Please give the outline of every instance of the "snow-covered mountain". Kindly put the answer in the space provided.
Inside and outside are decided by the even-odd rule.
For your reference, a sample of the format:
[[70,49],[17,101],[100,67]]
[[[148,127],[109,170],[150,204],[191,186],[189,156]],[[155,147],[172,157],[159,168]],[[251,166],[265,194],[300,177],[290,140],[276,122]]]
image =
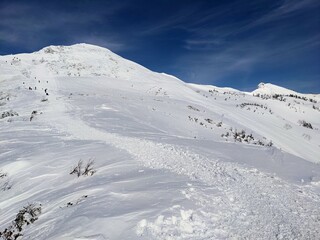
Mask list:
[[259,84],[258,89],[250,93],[228,88],[189,84],[167,74],[154,72],[121,57],[104,48],[86,44],[79,44],[70,46],[49,46],[35,53],[0,56],[0,239],[96,239],[317,239],[320,234],[320,95],[302,94],[271,84]]

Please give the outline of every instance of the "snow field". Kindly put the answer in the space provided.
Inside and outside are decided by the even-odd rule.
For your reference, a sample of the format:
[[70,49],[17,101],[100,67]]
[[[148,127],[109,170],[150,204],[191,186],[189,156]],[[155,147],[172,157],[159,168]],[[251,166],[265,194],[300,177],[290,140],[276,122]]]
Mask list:
[[[0,132],[1,147],[0,158],[0,169],[9,175],[0,180],[0,187],[9,183],[11,188],[0,192],[0,232],[12,221],[19,210],[28,203],[40,203],[43,210],[37,221],[23,229],[23,239],[318,239],[320,226],[320,165],[313,162],[319,162],[319,113],[311,107],[314,103],[288,98],[286,102],[272,99],[265,100],[236,90],[186,84],[171,76],[155,73],[119,57],[108,50],[84,44],[67,47],[51,47],[32,54],[17,55],[20,61],[8,56],[0,57],[1,83],[1,96],[10,96],[10,100],[2,99],[1,111],[12,110],[18,112],[19,116],[1,119]],[[255,138],[275,143],[272,147],[258,146],[220,137],[231,129],[251,131]],[[92,158],[96,161],[94,167],[97,172],[92,176],[76,176],[68,174],[81,158],[85,162]],[[243,102],[262,104],[275,113],[271,114],[263,108],[252,106],[242,108],[235,106]],[[265,84],[259,93],[277,92],[279,88]],[[304,128],[297,123],[301,118],[310,121],[314,129]],[[30,121],[31,112],[36,111],[34,118]],[[282,88],[281,94],[292,93]]]

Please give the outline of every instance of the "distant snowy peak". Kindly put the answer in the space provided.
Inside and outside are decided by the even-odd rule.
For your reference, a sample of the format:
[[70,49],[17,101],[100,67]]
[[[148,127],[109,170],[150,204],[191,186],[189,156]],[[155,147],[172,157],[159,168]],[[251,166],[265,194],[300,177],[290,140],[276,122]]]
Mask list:
[[[0,81],[5,78],[4,72],[7,72],[9,76],[13,73],[24,76],[26,82],[30,79],[39,79],[45,76],[49,76],[53,78],[66,78],[71,81],[73,79],[86,78],[90,81],[91,78],[99,81],[99,84],[103,84],[103,82],[113,82],[115,88],[120,85],[133,91],[139,92],[148,90],[158,92],[160,88],[163,93],[173,96],[179,95],[174,90],[177,86],[181,87],[186,84],[177,78],[167,74],[154,72],[137,63],[126,59],[105,48],[89,44],[82,43],[69,46],[49,46],[35,52],[12,55],[0,56],[0,65],[3,69],[0,77]],[[194,90],[188,89],[189,93]]]
[[45,47],[37,52],[34,53],[40,54],[45,53],[45,54],[52,53],[50,54],[59,53],[69,53],[82,52],[99,53],[103,54],[107,53],[111,53],[111,51],[109,49],[101,47],[94,45],[83,43],[78,43],[80,44],[76,44],[68,46],[57,45],[52,45]]
[[89,44],[82,43],[69,46],[55,46],[51,45],[33,53],[2,56],[3,60],[7,61],[22,71],[32,71],[32,68],[38,68],[40,65],[55,76],[66,77],[106,77],[115,79],[126,80],[137,82],[146,81],[156,81],[164,79],[167,80],[173,80],[173,78],[151,71],[143,66],[120,56],[105,48]]
[[261,83],[258,85],[258,89],[255,90],[251,93],[254,94],[266,94],[270,95],[277,94],[285,95],[294,94],[294,95],[298,94],[298,93],[292,90],[287,89],[270,83]]
[[[186,84],[176,77],[165,73],[158,73],[148,69],[142,65],[126,59],[114,53],[106,48],[90,44],[80,43],[68,46],[56,45],[47,46],[37,52],[22,54],[0,56],[0,62],[7,62],[11,64],[10,71],[20,71],[24,76],[29,76],[31,72],[36,72],[41,68],[56,77],[105,77],[119,81],[130,81],[130,86],[134,83],[149,83],[151,84],[166,83],[172,84],[179,83],[180,86]],[[303,95],[314,98],[320,99],[320,95],[310,94],[300,94],[294,91],[268,83],[260,83],[257,89],[250,93],[237,90],[232,88],[224,87],[218,87],[210,85],[201,85],[188,83],[187,85],[192,89],[198,91],[217,91],[222,93],[227,92],[231,92],[247,94],[264,94],[271,95],[275,94],[290,95]]]

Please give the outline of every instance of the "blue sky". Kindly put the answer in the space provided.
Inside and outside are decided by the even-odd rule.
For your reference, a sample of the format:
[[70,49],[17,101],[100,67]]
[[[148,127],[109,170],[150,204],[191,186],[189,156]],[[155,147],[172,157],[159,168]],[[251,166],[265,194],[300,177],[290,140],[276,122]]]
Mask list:
[[165,72],[176,76],[187,82],[233,87],[242,90],[254,90],[259,82],[269,82],[302,92],[320,93],[320,2],[316,0],[276,0],[235,1],[219,0],[198,1],[180,0],[126,0],[120,1],[116,0],[38,1],[10,1],[0,0],[0,55],[36,51],[48,45],[69,45],[82,42],[94,44],[108,48],[118,54],[158,72]]

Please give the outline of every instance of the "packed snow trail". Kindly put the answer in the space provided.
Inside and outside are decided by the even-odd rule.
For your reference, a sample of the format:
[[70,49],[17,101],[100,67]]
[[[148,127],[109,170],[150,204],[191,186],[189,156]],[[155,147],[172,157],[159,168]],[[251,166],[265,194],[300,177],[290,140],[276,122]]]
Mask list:
[[[316,239],[320,234],[320,197],[307,187],[289,183],[272,175],[261,172],[255,169],[245,168],[239,164],[223,162],[213,158],[207,158],[195,153],[187,148],[169,144],[156,143],[148,140],[124,136],[99,130],[89,126],[77,116],[76,107],[63,101],[63,96],[56,95],[50,103],[55,107],[59,106],[59,109],[55,108],[50,122],[62,135],[66,135],[65,139],[71,139],[101,141],[127,152],[146,167],[157,169],[166,169],[177,174],[187,175],[192,180],[205,184],[203,189],[198,187],[191,187],[182,193],[197,205],[197,209],[185,209],[173,208],[164,212],[167,216],[159,216],[157,220],[143,219],[137,224],[137,235],[151,237],[158,239],[227,239],[240,237],[244,239]],[[54,81],[53,77],[50,81]]]

